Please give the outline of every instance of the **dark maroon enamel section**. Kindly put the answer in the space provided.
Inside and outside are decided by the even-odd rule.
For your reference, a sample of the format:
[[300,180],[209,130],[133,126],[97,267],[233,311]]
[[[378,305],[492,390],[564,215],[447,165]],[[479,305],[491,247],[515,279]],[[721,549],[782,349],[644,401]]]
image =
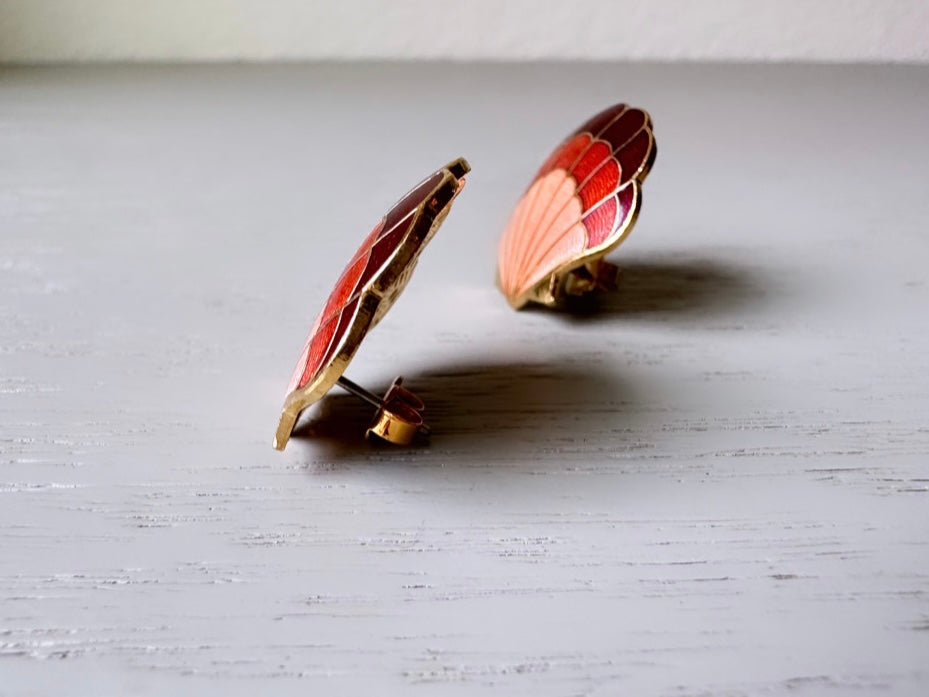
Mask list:
[[413,215],[409,213],[407,218],[398,222],[391,231],[383,235],[372,248],[370,254],[367,265],[358,282],[358,289],[362,288],[376,275],[380,273],[384,264],[396,250],[406,235],[413,220]]
[[632,139],[617,155],[619,159],[621,170],[620,186],[630,181],[636,174],[642,166],[646,163],[652,143],[652,139],[648,131],[641,129]]
[[628,110],[608,128],[604,131],[600,137],[610,143],[615,151],[622,148],[638,133],[647,125],[647,117],[645,113],[637,109]]
[[438,171],[422,181],[401,199],[385,216],[384,230],[388,232],[396,225],[419,206],[424,200],[441,182],[443,175],[442,171]]
[[626,104],[620,103],[607,108],[592,117],[578,128],[573,135],[587,132],[596,137],[620,114],[628,108]]

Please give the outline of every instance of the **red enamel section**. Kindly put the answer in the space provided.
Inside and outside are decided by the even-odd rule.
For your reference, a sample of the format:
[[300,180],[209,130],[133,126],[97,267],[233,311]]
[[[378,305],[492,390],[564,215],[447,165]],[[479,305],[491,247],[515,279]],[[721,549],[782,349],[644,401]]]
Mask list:
[[331,361],[338,347],[340,346],[345,335],[351,326],[355,315],[359,300],[357,294],[353,300],[343,307],[338,317],[335,330],[333,334],[327,350],[323,356],[319,361],[313,373],[314,377],[317,372]]
[[351,326],[357,311],[361,290],[381,271],[408,231],[416,210],[442,180],[443,172],[439,171],[424,180],[401,199],[369,233],[349,262],[332,291],[321,313],[317,317],[292,376],[288,392],[305,387],[315,379],[323,368],[331,362]]
[[302,365],[298,364],[294,376],[297,380],[292,380],[293,385],[292,389],[304,387],[316,373],[329,346],[337,327],[338,315],[334,315],[319,326],[311,336],[304,354]]
[[302,354],[297,364],[287,392],[304,387],[314,378],[331,355],[331,349],[338,345],[342,337],[343,316],[353,314],[345,312],[347,306],[351,304],[364,284],[364,274],[370,266],[371,249],[376,243],[383,230],[384,220],[382,219],[367,236],[336,283],[324,307],[314,323]]
[[366,255],[370,249],[375,243],[383,231],[385,223],[385,219],[381,219],[366,237],[350,261],[347,267],[350,267],[359,259]]
[[370,252],[366,249],[359,251],[350,265],[343,273],[329,297],[325,306],[317,321],[317,325],[321,325],[340,311],[351,298],[368,263]]
[[368,262],[370,244],[380,232],[383,221],[374,228],[341,275],[328,299],[326,304],[314,323],[301,356],[295,368],[289,387],[288,392],[306,385],[316,374],[323,363],[324,358],[338,325],[338,318],[346,304],[350,302]]
[[542,166],[536,175],[535,179],[539,179],[555,169],[568,169],[572,167],[591,142],[590,135],[582,134],[573,137],[566,141],[554,151]]
[[619,166],[611,157],[578,192],[583,204],[583,211],[587,211],[614,192],[619,179]]
[[616,196],[613,196],[604,203],[586,215],[582,220],[588,232],[587,248],[591,249],[600,245],[612,234],[616,227],[618,204]]
[[608,144],[603,141],[598,140],[593,143],[588,150],[577,163],[571,172],[577,182],[582,183],[605,161],[611,156],[612,150]]

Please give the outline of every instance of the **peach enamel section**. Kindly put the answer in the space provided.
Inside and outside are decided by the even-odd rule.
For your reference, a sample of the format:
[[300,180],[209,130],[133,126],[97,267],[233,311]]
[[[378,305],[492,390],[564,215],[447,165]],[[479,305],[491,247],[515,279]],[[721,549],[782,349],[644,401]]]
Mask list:
[[586,229],[581,221],[583,205],[576,193],[577,182],[563,169],[557,169],[536,180],[520,201],[501,240],[498,271],[501,285],[508,296],[515,297],[525,292],[562,264],[584,252],[587,238]]

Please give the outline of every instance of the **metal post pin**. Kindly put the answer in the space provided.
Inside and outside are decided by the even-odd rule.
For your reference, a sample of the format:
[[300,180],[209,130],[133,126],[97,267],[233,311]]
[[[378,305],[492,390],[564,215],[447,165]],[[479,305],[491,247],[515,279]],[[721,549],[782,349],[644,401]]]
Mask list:
[[377,409],[373,423],[366,433],[368,439],[373,435],[392,443],[402,445],[409,445],[417,435],[427,438],[432,430],[423,421],[422,412],[426,406],[417,396],[402,386],[402,378],[396,378],[382,399],[343,375],[336,380],[339,386]]

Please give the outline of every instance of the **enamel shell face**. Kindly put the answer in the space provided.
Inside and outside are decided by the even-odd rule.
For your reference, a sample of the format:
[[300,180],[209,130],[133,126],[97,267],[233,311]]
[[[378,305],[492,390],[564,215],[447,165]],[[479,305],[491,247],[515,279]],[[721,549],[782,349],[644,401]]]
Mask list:
[[290,382],[274,442],[276,449],[284,448],[301,411],[318,400],[333,386],[344,371],[366,333],[377,323],[409,281],[420,252],[438,228],[464,184],[464,176],[470,169],[466,161],[460,158],[427,177],[395,204],[375,226],[349,261],[313,325]]
[[595,115],[564,140],[547,159],[518,203],[501,239],[498,257],[498,283],[511,305],[517,309],[535,299],[561,275],[601,257],[620,242],[631,229],[641,204],[641,185],[655,159],[656,149],[651,120],[645,110],[617,104]]

